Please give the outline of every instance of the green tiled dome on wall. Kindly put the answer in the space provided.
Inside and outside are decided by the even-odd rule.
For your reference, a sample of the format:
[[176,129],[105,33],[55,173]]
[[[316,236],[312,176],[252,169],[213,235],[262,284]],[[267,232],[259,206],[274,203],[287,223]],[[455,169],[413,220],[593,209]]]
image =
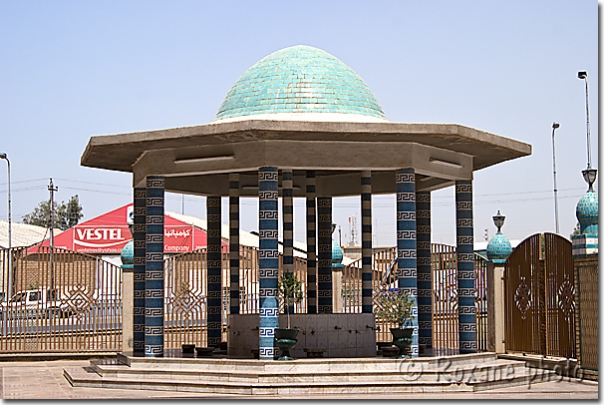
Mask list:
[[323,50],[308,46],[300,45],[283,49],[266,56],[247,70],[231,88],[220,107],[215,120],[261,114],[288,113],[328,113],[361,115],[385,120],[386,118],[375,96],[359,75],[341,61]]

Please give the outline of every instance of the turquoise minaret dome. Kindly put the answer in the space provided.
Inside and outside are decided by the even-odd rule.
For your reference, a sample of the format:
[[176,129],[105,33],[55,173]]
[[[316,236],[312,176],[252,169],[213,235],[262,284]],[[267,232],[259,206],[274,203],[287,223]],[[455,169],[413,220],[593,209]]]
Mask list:
[[497,233],[489,242],[486,250],[487,258],[495,263],[504,263],[507,258],[512,252],[512,247],[510,242],[506,236],[501,233],[501,228],[505,219],[505,216],[502,216],[499,209],[497,215],[493,217],[493,219],[498,229]]
[[133,267],[134,259],[133,244],[133,240],[130,240],[124,247],[122,250],[120,257],[121,257],[122,264],[121,268],[124,269],[132,269]]
[[265,57],[252,66],[240,77],[227,94],[218,111],[215,121],[238,118],[271,114],[268,118],[279,119],[276,114],[287,115],[287,119],[300,119],[301,115],[305,119],[310,119],[309,113],[317,113],[323,115],[331,113],[329,119],[346,114],[347,119],[364,117],[364,121],[384,121],[386,118],[374,94],[356,72],[334,56],[322,50],[310,46],[298,45],[277,51]]
[[577,203],[576,210],[576,216],[580,226],[580,234],[598,235],[598,216],[599,212],[598,207],[598,194],[590,188]]
[[332,241],[332,268],[336,267],[334,268],[345,267],[342,263],[343,259],[343,251],[339,243],[333,240]]

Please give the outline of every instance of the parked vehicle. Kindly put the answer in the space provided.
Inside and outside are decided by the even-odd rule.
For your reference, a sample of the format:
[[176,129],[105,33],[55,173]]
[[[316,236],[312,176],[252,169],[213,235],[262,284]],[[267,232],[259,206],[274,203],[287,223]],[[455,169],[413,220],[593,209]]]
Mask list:
[[42,318],[53,317],[57,318],[66,317],[73,315],[73,311],[68,304],[57,298],[57,291],[43,287],[39,287],[38,289],[34,289],[16,292],[7,302],[5,301],[0,304],[0,311],[7,314],[9,318]]

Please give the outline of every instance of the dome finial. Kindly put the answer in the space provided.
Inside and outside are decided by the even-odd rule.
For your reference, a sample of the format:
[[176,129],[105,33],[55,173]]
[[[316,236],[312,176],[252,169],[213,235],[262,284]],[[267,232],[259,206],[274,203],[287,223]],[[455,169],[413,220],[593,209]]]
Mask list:
[[505,216],[503,216],[500,212],[500,210],[499,209],[496,215],[492,217],[495,225],[498,228],[497,233],[501,233],[501,229],[503,225],[505,220]]
[[501,215],[500,210],[498,210],[497,215],[493,216],[493,220],[495,225],[498,229],[497,234],[489,242],[486,250],[487,258],[495,263],[504,263],[507,258],[512,251],[511,243],[509,241],[501,232],[501,229],[505,220],[505,216]]

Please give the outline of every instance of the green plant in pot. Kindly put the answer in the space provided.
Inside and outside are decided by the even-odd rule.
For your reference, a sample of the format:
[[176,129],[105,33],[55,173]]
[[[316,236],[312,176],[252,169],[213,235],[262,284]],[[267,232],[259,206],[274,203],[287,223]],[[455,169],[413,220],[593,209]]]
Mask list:
[[414,328],[412,325],[413,315],[413,308],[415,304],[415,298],[408,292],[404,292],[397,288],[393,288],[378,292],[375,297],[375,313],[377,317],[390,323],[394,323],[398,324],[399,328],[390,328],[393,338],[393,344],[399,348],[399,357],[411,357],[412,336]]
[[290,309],[293,309],[294,305],[302,300],[302,283],[299,281],[294,273],[284,272],[278,283],[277,289],[278,295],[277,297],[280,304],[283,304],[284,311],[287,316],[287,328],[275,328],[275,341],[282,354],[279,360],[293,360],[288,351],[294,347],[297,342],[296,338],[299,331],[297,328],[291,328],[290,315]]

